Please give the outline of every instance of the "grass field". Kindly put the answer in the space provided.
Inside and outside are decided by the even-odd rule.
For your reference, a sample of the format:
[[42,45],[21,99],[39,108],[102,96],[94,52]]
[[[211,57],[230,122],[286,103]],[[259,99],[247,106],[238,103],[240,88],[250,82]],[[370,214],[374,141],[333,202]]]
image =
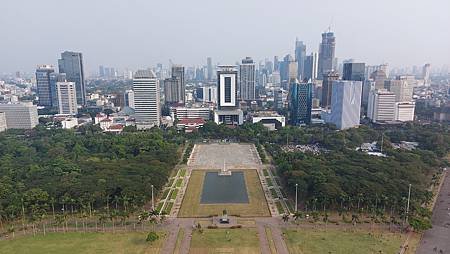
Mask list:
[[249,204],[200,204],[201,194],[203,186],[203,182],[206,171],[197,170],[192,172],[186,192],[184,196],[181,208],[178,215],[180,217],[205,217],[221,215],[223,210],[226,209],[229,215],[239,215],[244,217],[255,216],[270,216],[270,213],[258,175],[256,170],[243,170],[249,199]]
[[330,253],[337,254],[345,254],[349,253],[368,254],[398,253],[403,242],[407,237],[404,235],[386,232],[384,233],[376,233],[374,235],[367,231],[354,231],[356,232],[334,229],[329,229],[326,231],[323,229],[301,229],[297,230],[285,230],[284,232],[287,246],[290,254],[326,254]]
[[153,243],[149,243],[145,241],[147,233],[131,232],[133,233],[64,233],[50,233],[45,236],[41,235],[35,237],[31,236],[21,237],[11,240],[0,241],[0,253],[5,254],[15,254],[19,253],[34,254],[58,254],[62,253],[67,254],[101,254],[118,253],[122,254],[129,253],[147,253],[151,254],[159,252],[164,241],[164,236],[161,232],[160,239]]
[[190,249],[189,253],[194,254],[222,253],[233,254],[260,254],[259,239],[256,230],[245,228],[243,229],[204,229],[202,234],[198,231],[194,231],[192,237]]

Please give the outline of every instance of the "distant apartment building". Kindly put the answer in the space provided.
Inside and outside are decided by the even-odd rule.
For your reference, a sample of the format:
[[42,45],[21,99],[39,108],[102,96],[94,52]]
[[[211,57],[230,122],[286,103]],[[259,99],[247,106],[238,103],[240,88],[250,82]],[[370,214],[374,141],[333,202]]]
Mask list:
[[71,115],[75,115],[78,113],[77,110],[76,84],[73,82],[57,82],[58,105],[59,110],[59,114]]
[[359,126],[360,122],[360,118],[361,96],[362,88],[361,81],[333,81],[332,87],[331,106],[331,111],[325,112],[322,115],[325,122],[330,123],[336,125],[337,128],[342,130]]
[[5,114],[6,124],[7,129],[31,129],[35,127],[39,123],[38,118],[38,114],[36,105],[32,105],[32,103],[22,103],[18,104],[0,104],[0,112]]

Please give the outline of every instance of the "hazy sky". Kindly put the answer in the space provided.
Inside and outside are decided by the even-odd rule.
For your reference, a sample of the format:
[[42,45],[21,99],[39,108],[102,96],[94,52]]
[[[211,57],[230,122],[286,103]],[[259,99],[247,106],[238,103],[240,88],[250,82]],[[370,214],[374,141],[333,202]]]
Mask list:
[[152,66],[159,62],[167,64],[169,58],[175,63],[186,65],[206,64],[206,56],[211,56],[214,62],[231,63],[250,55],[256,60],[293,53],[295,37],[306,42],[308,52],[318,50],[321,34],[331,24],[337,38],[336,56],[340,59],[354,58],[372,64],[387,62],[392,66],[409,65],[421,65],[428,62],[435,66],[450,64],[450,0],[444,0],[301,0],[102,0],[0,0],[0,73],[19,70],[32,71],[37,64],[47,63],[56,65],[60,52],[64,50],[83,51],[87,71],[96,71],[99,64],[120,68],[136,68]]

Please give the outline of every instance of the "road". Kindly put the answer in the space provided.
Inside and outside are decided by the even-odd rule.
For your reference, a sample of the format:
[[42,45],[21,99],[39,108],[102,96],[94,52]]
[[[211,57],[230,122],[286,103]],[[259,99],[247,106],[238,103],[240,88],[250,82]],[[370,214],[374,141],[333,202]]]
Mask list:
[[417,250],[415,254],[424,254],[441,253],[445,253],[450,254],[450,179],[449,172],[447,172],[442,186],[438,196],[436,204],[433,210],[432,222],[433,228],[425,232]]

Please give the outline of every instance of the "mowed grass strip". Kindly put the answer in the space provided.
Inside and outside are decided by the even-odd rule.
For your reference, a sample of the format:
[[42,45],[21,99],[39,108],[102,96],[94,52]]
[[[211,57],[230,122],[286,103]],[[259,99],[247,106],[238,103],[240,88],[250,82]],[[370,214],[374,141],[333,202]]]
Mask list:
[[28,254],[94,254],[139,253],[150,254],[159,253],[165,238],[165,233],[159,233],[160,237],[157,241],[150,243],[145,241],[147,233],[143,232],[117,233],[81,233],[71,232],[69,233],[49,233],[45,235],[19,237],[9,240],[0,241],[0,253],[5,254],[27,253]]
[[273,241],[273,237],[271,229],[269,227],[265,227],[265,232],[267,240],[269,244],[269,248],[271,253],[274,254],[276,254],[277,253],[274,240]]
[[221,253],[246,254],[260,254],[261,252],[259,245],[259,240],[258,235],[255,229],[243,228],[241,229],[204,229],[202,234],[197,230],[193,231],[189,254],[196,254]]
[[184,235],[184,229],[182,228],[180,228],[178,232],[177,237],[174,253],[175,254],[179,254],[181,250],[181,245]]
[[326,254],[330,253],[339,254],[355,253],[362,254],[385,253],[398,253],[401,245],[406,238],[406,236],[402,234],[386,232],[382,233],[377,232],[373,234],[368,231],[361,230],[327,229],[305,229],[304,228],[297,230],[284,230],[285,240],[290,254]]
[[226,209],[229,215],[238,215],[244,217],[259,217],[270,216],[270,213],[260,181],[256,170],[243,170],[246,184],[247,192],[249,199],[249,203],[245,204],[200,204],[202,190],[203,188],[203,182],[206,171],[197,170],[192,172],[186,192],[183,199],[181,208],[178,215],[180,217],[207,217],[221,215],[224,209]]

